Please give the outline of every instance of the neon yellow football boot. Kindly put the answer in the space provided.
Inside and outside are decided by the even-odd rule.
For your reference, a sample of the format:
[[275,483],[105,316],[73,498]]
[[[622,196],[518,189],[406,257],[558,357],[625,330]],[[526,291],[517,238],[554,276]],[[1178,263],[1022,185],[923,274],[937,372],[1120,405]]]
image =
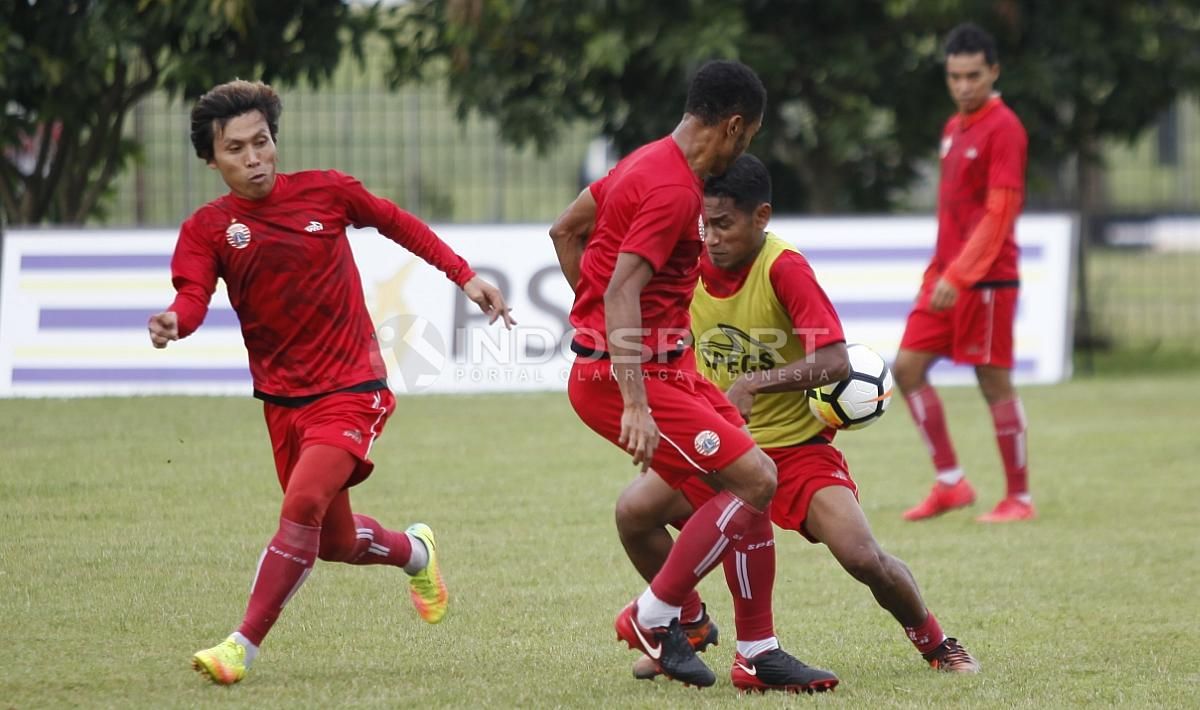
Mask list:
[[238,682],[244,678],[248,667],[246,660],[246,649],[231,636],[218,645],[195,653],[192,658],[192,666],[194,670],[207,676],[212,682],[223,685],[231,685]]
[[428,623],[435,624],[441,621],[447,611],[449,596],[440,569],[433,532],[426,524],[416,523],[407,528],[406,532],[420,540],[425,546],[428,552],[428,562],[425,568],[410,578],[410,596],[413,604],[420,616]]

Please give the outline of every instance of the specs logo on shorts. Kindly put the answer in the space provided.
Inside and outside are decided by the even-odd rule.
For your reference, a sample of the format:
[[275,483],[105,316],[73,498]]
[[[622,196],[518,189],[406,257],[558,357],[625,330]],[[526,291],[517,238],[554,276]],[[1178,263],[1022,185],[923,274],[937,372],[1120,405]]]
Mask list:
[[251,240],[251,233],[249,228],[245,225],[235,221],[226,228],[226,240],[229,245],[237,249],[243,249],[247,247]]
[[357,430],[346,430],[343,432],[343,436],[352,440],[361,445],[363,438],[361,432]]
[[694,440],[694,447],[697,453],[704,456],[710,456],[714,454],[719,450],[721,442],[719,436],[714,432],[710,430],[704,430],[697,434]]

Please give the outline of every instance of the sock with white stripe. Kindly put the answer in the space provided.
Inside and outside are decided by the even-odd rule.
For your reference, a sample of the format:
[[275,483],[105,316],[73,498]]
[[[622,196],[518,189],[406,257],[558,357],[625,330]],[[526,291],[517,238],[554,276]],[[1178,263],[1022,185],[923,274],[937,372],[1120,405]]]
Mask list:
[[732,595],[737,639],[765,639],[774,637],[772,602],[772,595],[776,572],[776,557],[772,525],[768,515],[762,515],[755,519],[735,548],[724,560],[723,565],[727,585]]
[[346,561],[351,564],[362,565],[381,564],[402,567],[410,574],[414,574],[424,568],[428,561],[428,554],[423,544],[404,532],[387,529],[372,517],[355,513],[353,517],[355,524],[357,539],[354,551]]
[[1026,420],[1020,400],[1014,399],[992,405],[990,409],[994,423],[996,439],[1005,470],[1007,496],[1017,498],[1026,503],[1030,502],[1026,448]]
[[697,509],[682,528],[663,566],[650,584],[655,596],[667,604],[678,607],[682,606],[701,579],[725,559],[756,524],[761,524],[760,518],[766,518],[766,525],[770,525],[769,518],[729,492],[722,491]]
[[951,472],[959,467],[955,451],[950,436],[942,403],[936,390],[929,384],[915,391],[906,394],[905,398],[914,422],[928,448],[936,472]]
[[258,647],[277,619],[283,608],[308,577],[317,558],[321,527],[304,526],[281,517],[279,528],[263,552],[255,576],[246,613],[237,631],[253,645]]

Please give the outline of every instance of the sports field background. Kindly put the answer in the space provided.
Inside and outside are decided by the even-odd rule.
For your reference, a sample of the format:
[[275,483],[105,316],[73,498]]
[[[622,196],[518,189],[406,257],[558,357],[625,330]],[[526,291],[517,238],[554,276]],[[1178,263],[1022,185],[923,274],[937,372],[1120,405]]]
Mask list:
[[909,563],[945,629],[962,640],[984,666],[978,677],[952,677],[927,670],[895,622],[818,547],[781,532],[776,603],[778,630],[785,649],[838,673],[843,684],[830,696],[738,698],[728,680],[734,637],[728,595],[719,576],[701,586],[723,633],[721,645],[703,655],[718,674],[718,685],[700,692],[674,683],[633,681],[628,671],[635,655],[613,640],[612,617],[642,587],[616,541],[611,505],[633,471],[623,455],[579,425],[562,394],[403,398],[374,453],[378,472],[353,492],[355,506],[395,528],[423,519],[437,532],[452,596],[451,612],[439,627],[423,624],[408,603],[404,575],[395,569],[322,563],[286,610],[246,681],[229,689],[210,686],[188,668],[190,653],[221,640],[240,620],[257,556],[274,529],[279,500],[259,403],[248,398],[156,398],[0,401],[0,635],[7,647],[0,669],[0,707],[257,707],[799,707],[1195,707],[1200,705],[1200,529],[1197,437],[1190,430],[1200,373],[1088,380],[1022,391],[1029,418],[1033,489],[1041,518],[1029,524],[983,528],[970,520],[997,500],[1003,484],[986,408],[971,387],[943,390],[960,456],[982,497],[975,509],[919,524],[901,522],[899,513],[922,496],[931,481],[926,454],[900,402],[873,428],[841,435],[869,517],[883,546]]

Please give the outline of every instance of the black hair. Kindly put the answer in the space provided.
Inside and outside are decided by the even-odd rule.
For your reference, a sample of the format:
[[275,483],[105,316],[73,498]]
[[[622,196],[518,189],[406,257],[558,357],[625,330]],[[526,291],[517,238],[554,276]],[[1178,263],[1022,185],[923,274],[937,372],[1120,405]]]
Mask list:
[[945,42],[945,56],[958,55],[971,55],[983,53],[986,63],[990,66],[994,66],[998,60],[998,55],[994,38],[986,31],[974,23],[966,22],[960,24],[951,30]]
[[766,103],[766,90],[756,73],[744,64],[731,60],[716,60],[705,63],[696,73],[690,83],[684,112],[698,117],[706,125],[713,125],[734,115],[741,115],[749,123],[756,123],[764,114]]
[[191,112],[191,140],[197,156],[209,163],[214,159],[214,123],[223,129],[230,119],[255,110],[260,111],[266,120],[273,142],[277,137],[279,117],[282,109],[280,97],[270,86],[260,82],[234,80],[217,86],[200,97]]
[[761,204],[770,203],[772,199],[772,190],[770,174],[765,165],[756,157],[745,152],[721,175],[708,178],[705,183],[704,190],[705,196],[721,198],[726,197],[731,198],[739,211],[749,214],[754,212]]

